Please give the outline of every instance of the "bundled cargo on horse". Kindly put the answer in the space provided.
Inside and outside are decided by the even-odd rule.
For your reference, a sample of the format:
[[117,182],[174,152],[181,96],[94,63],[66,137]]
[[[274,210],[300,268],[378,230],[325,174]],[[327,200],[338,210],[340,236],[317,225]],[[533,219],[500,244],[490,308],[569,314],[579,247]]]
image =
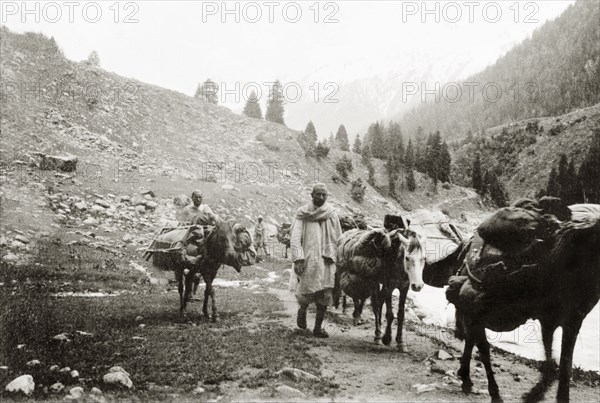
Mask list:
[[[391,343],[391,328],[394,317],[392,310],[392,292],[396,289],[400,290],[398,309],[398,329],[396,337],[399,350],[404,351],[403,336],[404,306],[409,287],[418,292],[423,287],[422,272],[425,260],[424,239],[412,230],[406,227],[406,221],[402,220],[404,227],[387,231],[391,227],[368,230],[355,229],[346,232],[338,239],[337,259],[336,263],[339,276],[339,285],[345,294],[353,298],[355,302],[354,320],[356,325],[360,320],[360,316],[365,300],[371,296],[373,310],[375,315],[375,342],[382,341],[386,346]],[[382,338],[381,331],[382,306],[385,302],[387,325]]]
[[153,263],[157,266],[167,270],[173,270],[177,279],[180,296],[180,313],[184,314],[187,303],[191,297],[191,293],[196,291],[202,276],[206,284],[202,313],[208,318],[208,299],[212,299],[213,320],[216,320],[217,312],[212,283],[219,269],[223,264],[231,266],[239,273],[242,266],[248,266],[255,263],[256,253],[252,245],[252,239],[248,230],[240,224],[232,224],[201,213],[192,220],[193,225],[189,225],[177,227],[163,228],[144,254],[146,258],[153,257]]
[[469,366],[473,347],[477,345],[488,379],[488,390],[493,401],[501,400],[490,360],[489,344],[484,330],[511,331],[531,318],[540,320],[546,361],[541,367],[541,379],[523,398],[527,401],[540,401],[556,377],[552,352],[554,331],[560,326],[563,330],[557,401],[568,401],[573,351],[577,336],[583,320],[600,299],[600,205],[575,205],[567,207],[573,212],[564,220],[566,207],[551,197],[538,200],[522,200],[507,209],[499,210],[481,225],[472,239],[463,242],[453,254],[434,264],[436,269],[456,274],[448,278],[447,299],[456,305],[456,335],[466,341],[458,375],[462,381],[463,392],[470,393],[473,387]]

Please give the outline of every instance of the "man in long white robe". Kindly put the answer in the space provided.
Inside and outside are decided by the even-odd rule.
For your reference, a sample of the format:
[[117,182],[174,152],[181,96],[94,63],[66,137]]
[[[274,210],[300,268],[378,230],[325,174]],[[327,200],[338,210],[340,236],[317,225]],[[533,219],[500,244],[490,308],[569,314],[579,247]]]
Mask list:
[[328,336],[327,332],[321,327],[327,308],[332,302],[332,293],[335,283],[337,241],[342,232],[338,214],[330,204],[326,202],[328,194],[325,185],[317,183],[313,187],[311,194],[312,202],[303,206],[298,209],[291,231],[290,247],[294,264],[294,273],[299,277],[295,292],[299,305],[297,320],[298,328],[307,329],[307,309],[310,303],[316,303],[317,311],[313,333],[316,337],[324,338]]

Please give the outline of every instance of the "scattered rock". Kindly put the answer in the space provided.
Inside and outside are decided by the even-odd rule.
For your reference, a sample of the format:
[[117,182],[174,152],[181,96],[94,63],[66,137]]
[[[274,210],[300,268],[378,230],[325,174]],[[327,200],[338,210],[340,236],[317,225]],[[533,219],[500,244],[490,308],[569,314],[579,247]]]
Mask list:
[[79,372],[77,370],[73,370],[70,372],[70,376],[75,379],[75,378],[79,378]]
[[129,389],[133,388],[133,383],[129,376],[126,372],[110,372],[104,375],[103,380],[106,384],[117,385],[123,386]]
[[156,197],[155,193],[151,190],[147,190],[149,191],[146,191],[140,194],[143,196],[146,196],[147,195],[151,197],[151,198],[155,198]]
[[130,242],[133,240],[133,236],[130,234],[129,233],[125,234],[122,238],[123,242],[129,243]]
[[146,209],[144,205],[139,205],[135,207],[135,211],[140,214],[141,214],[145,213]]
[[449,360],[453,359],[453,356],[445,351],[443,350],[439,350],[438,353],[438,359],[443,360]]
[[[141,316],[138,316],[135,318],[135,322],[139,322],[138,323],[143,321],[145,319]],[[120,367],[115,367],[118,368]],[[113,368],[115,368],[114,366]]]
[[155,210],[158,206],[158,203],[157,203],[153,201],[147,201],[145,204],[146,208],[151,210]]
[[49,389],[51,393],[61,393],[64,389],[65,387],[62,383],[58,382],[57,382],[52,385],[51,385]]
[[100,396],[104,395],[103,394],[102,391],[98,388],[97,387],[93,387],[90,392],[91,395]]
[[52,372],[58,372],[60,368],[59,367],[58,365],[53,365],[49,367],[49,371]]
[[77,210],[84,211],[87,209],[87,205],[85,201],[81,201],[74,204],[74,206]]
[[286,399],[299,398],[305,398],[306,396],[304,393],[299,390],[286,385],[281,385],[276,387],[276,391],[279,396]]
[[58,156],[54,156],[42,155],[42,159],[40,165],[40,170],[59,170],[65,172],[72,172],[76,171],[77,164],[78,160],[76,156],[72,155]]
[[415,384],[410,387],[414,389],[415,389],[416,393],[420,394],[436,390],[436,385],[435,383],[433,384]]
[[192,391],[192,394],[196,395],[203,394],[205,391],[204,387],[198,386]]
[[83,224],[90,225],[98,225],[99,221],[92,217],[87,217],[83,222]]
[[309,373],[296,368],[286,367],[275,373],[279,376],[284,376],[292,379],[298,381],[318,381],[319,377]]
[[95,204],[105,208],[110,208],[111,206],[111,205],[108,201],[101,199],[96,199],[95,202]]
[[21,375],[13,380],[6,386],[5,390],[9,392],[18,393],[22,393],[27,396],[30,396],[33,392],[35,388],[35,383],[31,375]]
[[61,369],[60,368],[59,372],[64,373],[70,373],[71,371],[70,367],[65,367]]
[[70,389],[69,393],[70,394],[65,397],[70,400],[80,399],[84,396],[84,392],[83,388],[78,386],[79,387],[74,387]]
[[53,338],[53,340],[61,342],[70,342],[70,335],[69,335],[66,333],[60,333],[62,334],[55,335]]
[[39,360],[35,359],[26,363],[26,366],[29,368],[35,367],[41,365],[41,362]]
[[21,235],[16,235],[14,239],[24,244],[29,244],[30,242],[31,241],[27,238]]
[[2,261],[9,264],[16,263],[18,260],[19,259],[17,255],[10,253],[8,253],[2,257]]

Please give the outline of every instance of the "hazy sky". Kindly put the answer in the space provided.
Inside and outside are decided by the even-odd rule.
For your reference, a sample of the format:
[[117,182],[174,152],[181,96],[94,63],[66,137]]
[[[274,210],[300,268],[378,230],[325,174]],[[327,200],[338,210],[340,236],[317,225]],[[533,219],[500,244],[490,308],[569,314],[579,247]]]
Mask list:
[[[414,52],[437,54],[460,47],[482,55],[487,63],[493,63],[509,44],[516,44],[544,22],[559,15],[572,1],[459,1],[345,1],[249,2],[166,1],[26,2],[27,15],[21,1],[2,1],[2,24],[17,32],[34,31],[53,36],[68,58],[77,61],[85,59],[93,49],[99,53],[102,67],[106,70],[192,95],[198,83],[209,77],[232,88],[235,82],[266,82],[278,78],[288,81],[300,81],[309,76],[331,81],[341,81],[393,69],[390,60]],[[372,62],[367,64],[355,62],[366,59]]]

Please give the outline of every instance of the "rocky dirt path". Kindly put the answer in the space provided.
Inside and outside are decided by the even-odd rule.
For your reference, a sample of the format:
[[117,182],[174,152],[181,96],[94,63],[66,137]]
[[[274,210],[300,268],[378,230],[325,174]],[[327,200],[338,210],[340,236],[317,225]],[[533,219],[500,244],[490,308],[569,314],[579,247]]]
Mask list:
[[[365,325],[352,326],[351,309],[345,314],[339,310],[331,309],[328,315],[326,328],[330,335],[325,345],[312,348],[311,353],[318,357],[322,363],[321,375],[332,378],[339,386],[339,390],[333,401],[489,401],[485,371],[479,361],[472,361],[472,376],[477,394],[463,395],[456,373],[462,350],[462,343],[437,330],[411,322],[405,332],[406,353],[399,353],[394,344],[389,347],[375,344],[373,340],[374,326],[370,307],[366,307],[363,315],[368,321]],[[505,401],[516,401],[535,384],[538,378],[538,370],[524,363],[519,357],[496,350],[492,357],[497,381]],[[284,304],[288,317],[281,320],[288,326],[294,329],[297,305],[294,296],[286,290],[270,288],[269,292],[277,296]],[[585,386],[583,382],[573,382],[571,393],[573,401],[600,402],[600,390],[596,387]],[[549,401],[553,401],[556,391],[556,384],[547,395]],[[450,355],[447,359],[439,359],[440,349]],[[314,319],[314,312],[309,313],[309,327]]]

